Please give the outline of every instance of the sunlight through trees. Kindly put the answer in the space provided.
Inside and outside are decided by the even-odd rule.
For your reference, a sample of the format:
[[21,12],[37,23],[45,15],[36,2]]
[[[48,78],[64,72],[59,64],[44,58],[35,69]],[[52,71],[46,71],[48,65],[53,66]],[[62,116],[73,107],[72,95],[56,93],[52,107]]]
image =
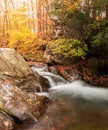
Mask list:
[[35,33],[41,34],[41,36],[49,34],[50,36],[53,30],[53,23],[50,18],[49,14],[50,4],[50,0],[24,0],[20,1],[14,0],[1,0],[0,5],[0,35],[4,36],[5,34],[6,36],[7,31],[12,29],[15,28],[17,29],[21,27],[22,26],[28,27],[30,29]]

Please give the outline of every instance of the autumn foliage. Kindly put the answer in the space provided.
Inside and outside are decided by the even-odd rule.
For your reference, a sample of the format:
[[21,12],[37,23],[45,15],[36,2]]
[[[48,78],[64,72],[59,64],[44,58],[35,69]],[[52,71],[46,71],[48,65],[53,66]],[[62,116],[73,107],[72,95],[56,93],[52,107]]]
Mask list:
[[65,58],[80,57],[84,58],[84,56],[88,53],[86,53],[88,50],[88,48],[86,44],[82,44],[81,41],[80,41],[76,39],[67,39],[63,38],[65,39],[58,39],[51,42],[50,45],[52,49],[54,54],[60,54],[64,56]]
[[22,54],[25,59],[28,60],[34,61],[38,60],[36,61],[42,60],[43,56],[43,51],[46,45],[46,41],[41,39],[42,38],[40,38],[29,29],[24,27],[20,28],[22,29],[16,30],[12,30],[8,31],[9,41],[9,46],[10,48],[14,48],[16,50],[21,54]]
[[3,47],[8,47],[13,48],[23,55],[26,60],[37,61],[39,61],[43,59],[43,51],[45,48],[47,41],[44,40],[50,40],[52,37],[53,30],[52,24],[53,24],[49,16],[49,10],[50,0],[46,1],[47,0],[42,0],[36,1],[32,0],[18,1],[16,3],[16,0],[8,1],[10,0],[3,0],[0,4],[0,46]]
[[[50,44],[55,54],[60,54],[64,56],[69,58],[74,57],[79,57],[83,58],[87,56],[89,57],[95,55],[98,49],[100,54],[100,50],[104,48],[107,48],[108,44],[108,38],[107,34],[108,30],[107,28],[108,14],[108,4],[107,0],[65,0],[40,0],[36,1],[32,0],[26,0],[17,6],[17,3],[13,0],[11,2],[8,0],[3,0],[3,3],[1,3],[0,22],[0,38],[1,46],[5,47],[6,46],[16,49],[20,53],[25,57],[25,59],[34,61],[43,59],[43,52],[45,48],[47,43],[51,43]],[[105,24],[100,24],[101,19],[106,20]],[[56,40],[53,32],[57,32],[57,38]],[[107,49],[103,52],[107,52]],[[60,36],[59,34],[60,31]]]

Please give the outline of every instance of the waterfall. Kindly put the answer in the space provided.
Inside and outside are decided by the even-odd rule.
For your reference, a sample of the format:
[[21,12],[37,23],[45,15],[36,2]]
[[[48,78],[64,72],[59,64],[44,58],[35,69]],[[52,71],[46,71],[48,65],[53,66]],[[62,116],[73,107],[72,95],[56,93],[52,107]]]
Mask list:
[[[49,95],[50,95],[54,97],[59,96],[64,96],[62,95],[69,96],[71,98],[80,98],[85,99],[91,101],[103,101],[108,102],[108,90],[107,88],[97,87],[93,86],[88,84],[83,81],[79,80],[70,82],[70,83],[65,80],[64,78],[59,75],[54,74],[50,72],[47,71],[49,70],[45,67],[41,68],[32,67],[33,71],[37,71],[40,75],[48,79],[49,82],[51,87],[49,90]],[[45,93],[44,94],[45,96]]]
[[58,86],[56,85],[60,85],[63,84],[61,85],[68,83],[64,78],[59,75],[51,73],[50,71],[49,73],[46,67],[41,68],[37,67],[39,68],[33,67],[32,66],[32,70],[38,72],[39,74],[40,75],[46,78],[46,80],[47,78],[49,82],[51,87]]

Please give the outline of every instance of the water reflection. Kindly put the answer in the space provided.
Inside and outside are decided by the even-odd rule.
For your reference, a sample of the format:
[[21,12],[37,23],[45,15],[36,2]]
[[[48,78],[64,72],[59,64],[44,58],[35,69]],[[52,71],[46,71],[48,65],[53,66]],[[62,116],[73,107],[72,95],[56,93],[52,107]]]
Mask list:
[[83,100],[79,100],[73,99],[70,100],[70,98],[66,96],[65,98],[65,96],[61,98],[60,97],[50,105],[43,117],[42,117],[36,125],[35,123],[28,121],[30,122],[24,122],[26,123],[21,125],[23,126],[15,130],[108,130],[108,105],[106,104],[104,104],[104,105],[98,102],[99,103],[88,102]]

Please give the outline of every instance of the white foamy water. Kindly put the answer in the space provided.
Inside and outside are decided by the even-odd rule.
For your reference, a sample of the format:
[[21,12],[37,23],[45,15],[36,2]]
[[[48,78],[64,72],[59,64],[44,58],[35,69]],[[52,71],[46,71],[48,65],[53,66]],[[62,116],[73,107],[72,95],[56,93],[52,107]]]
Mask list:
[[[108,90],[107,88],[97,87],[93,86],[88,84],[83,81],[79,80],[71,82],[72,83],[67,82],[64,78],[59,75],[54,74],[50,72],[48,72],[46,68],[32,68],[36,71],[42,76],[48,79],[49,82],[51,87],[49,90],[49,95],[50,95],[54,97],[61,96],[66,95],[64,96],[69,96],[71,98],[82,98],[87,100],[96,101],[107,101],[108,103]],[[48,94],[43,93],[45,94],[44,95],[48,96]]]
[[96,100],[94,101],[99,100],[108,101],[108,91],[107,87],[105,90],[105,88],[95,87],[87,84],[80,80],[76,80],[78,81],[74,81],[74,82],[63,85],[59,85],[52,88],[50,88],[50,92],[54,95],[60,95],[58,96],[62,95],[60,96],[65,95],[67,95],[73,98],[73,97],[77,98],[77,97],[81,98],[79,97],[89,100]]
[[49,73],[46,67],[42,68],[38,68],[32,67],[32,70],[38,72],[39,74],[47,79],[48,79],[49,82],[51,87],[58,86],[56,85],[66,84],[67,82],[64,78],[58,75],[54,74],[50,72]]

